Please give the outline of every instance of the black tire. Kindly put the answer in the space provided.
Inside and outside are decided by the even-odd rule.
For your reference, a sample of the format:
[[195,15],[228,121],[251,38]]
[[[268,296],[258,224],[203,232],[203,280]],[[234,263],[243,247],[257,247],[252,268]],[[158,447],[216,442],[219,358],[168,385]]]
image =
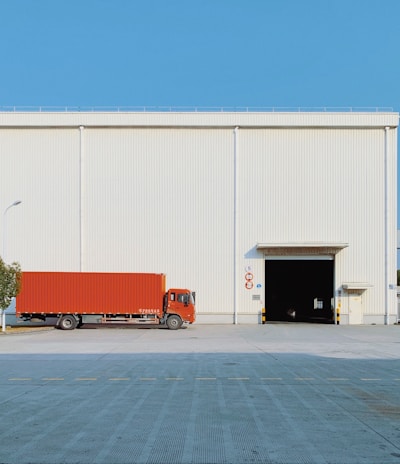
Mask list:
[[183,321],[182,320],[179,316],[175,315],[170,315],[172,316],[169,316],[166,322],[167,325],[169,329],[174,330],[175,330],[179,329],[182,325]]
[[73,315],[66,315],[62,316],[58,324],[58,327],[62,330],[71,330],[75,329],[78,323],[76,319]]

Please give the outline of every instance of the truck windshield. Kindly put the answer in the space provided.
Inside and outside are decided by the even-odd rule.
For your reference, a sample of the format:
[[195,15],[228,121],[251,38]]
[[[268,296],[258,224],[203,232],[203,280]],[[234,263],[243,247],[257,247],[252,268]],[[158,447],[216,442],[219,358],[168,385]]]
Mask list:
[[189,304],[194,304],[194,297],[192,293],[185,293],[183,294],[178,294],[177,297],[177,301],[186,305]]

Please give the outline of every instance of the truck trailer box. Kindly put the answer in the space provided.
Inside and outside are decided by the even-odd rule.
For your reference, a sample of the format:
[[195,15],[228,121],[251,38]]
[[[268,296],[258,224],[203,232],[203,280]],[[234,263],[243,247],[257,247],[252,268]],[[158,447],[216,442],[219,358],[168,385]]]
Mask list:
[[163,298],[166,291],[166,276],[162,274],[128,273],[98,273],[64,272],[23,272],[21,290],[16,299],[16,312],[17,318],[26,313],[53,314],[145,314],[156,314],[161,317],[163,312]]

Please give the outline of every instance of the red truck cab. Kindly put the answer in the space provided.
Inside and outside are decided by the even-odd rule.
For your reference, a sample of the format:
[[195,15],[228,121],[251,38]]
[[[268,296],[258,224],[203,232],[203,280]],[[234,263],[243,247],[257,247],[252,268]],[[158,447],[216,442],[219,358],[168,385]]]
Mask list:
[[[195,322],[196,313],[195,310],[195,295],[190,290],[184,289],[169,289],[166,295],[167,297],[167,305],[165,310],[165,314],[172,314],[167,319],[166,323],[170,329],[179,328],[183,320],[191,323]],[[173,316],[177,314],[177,318]]]

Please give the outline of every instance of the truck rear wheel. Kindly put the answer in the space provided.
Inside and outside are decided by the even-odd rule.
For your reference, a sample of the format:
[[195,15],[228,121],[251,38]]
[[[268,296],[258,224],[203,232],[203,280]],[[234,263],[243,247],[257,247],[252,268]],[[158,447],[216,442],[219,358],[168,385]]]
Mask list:
[[72,315],[63,315],[59,321],[58,326],[61,330],[71,330],[75,329],[78,323],[74,316]]
[[169,329],[174,330],[179,329],[181,326],[183,322],[179,316],[175,315],[170,315],[172,316],[169,316],[166,322],[167,325]]

